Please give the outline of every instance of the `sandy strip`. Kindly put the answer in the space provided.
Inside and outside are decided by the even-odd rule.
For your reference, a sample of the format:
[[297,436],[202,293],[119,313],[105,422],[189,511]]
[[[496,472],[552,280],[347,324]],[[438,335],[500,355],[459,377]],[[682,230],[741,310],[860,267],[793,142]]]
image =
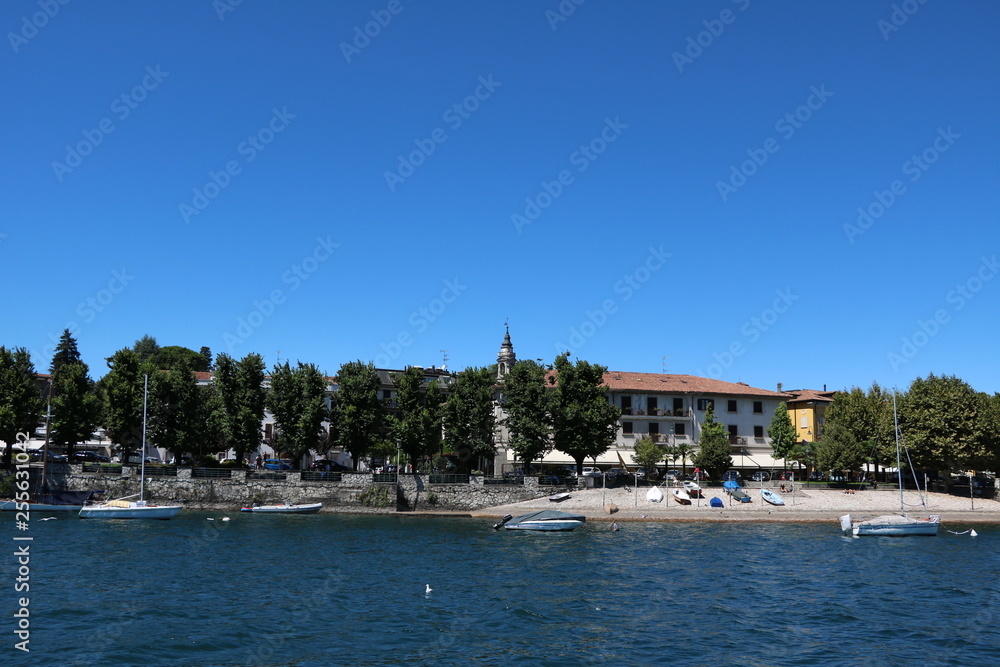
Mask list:
[[[705,489],[705,499],[693,500],[691,505],[680,505],[671,497],[669,489],[663,489],[664,501],[654,503],[646,499],[648,488],[640,487],[637,492],[620,488],[571,491],[570,498],[561,502],[548,501],[548,497],[473,511],[471,516],[497,518],[507,514],[517,515],[540,509],[554,509],[581,514],[592,520],[614,521],[775,522],[836,522],[841,515],[849,513],[858,518],[899,512],[899,495],[897,489],[864,490],[850,495],[838,490],[797,490],[792,494],[781,494],[787,505],[774,507],[762,500],[758,489],[746,489],[753,501],[749,503],[735,503],[720,488]],[[970,499],[938,493],[926,494],[926,507],[921,507],[919,495],[908,491],[904,496],[908,514],[918,517],[939,514],[943,523],[1000,523],[1000,501],[975,499],[974,510]],[[719,497],[725,504],[722,509],[708,507],[711,497]],[[608,504],[617,505],[618,511],[610,515],[604,508]]]

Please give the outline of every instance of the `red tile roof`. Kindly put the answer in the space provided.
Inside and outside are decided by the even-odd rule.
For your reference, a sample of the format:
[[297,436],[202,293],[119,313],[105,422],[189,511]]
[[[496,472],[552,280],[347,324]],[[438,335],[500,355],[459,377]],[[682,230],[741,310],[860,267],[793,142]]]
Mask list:
[[789,394],[752,387],[744,383],[733,383],[707,378],[689,375],[607,371],[604,376],[604,381],[611,391],[624,392],[630,391],[643,392],[688,393],[725,395],[740,395],[787,399]]
[[804,389],[802,390],[790,390],[786,392],[792,396],[788,399],[788,403],[797,402],[809,402],[811,401],[825,403],[831,403],[835,394],[839,392],[833,391],[823,391]]

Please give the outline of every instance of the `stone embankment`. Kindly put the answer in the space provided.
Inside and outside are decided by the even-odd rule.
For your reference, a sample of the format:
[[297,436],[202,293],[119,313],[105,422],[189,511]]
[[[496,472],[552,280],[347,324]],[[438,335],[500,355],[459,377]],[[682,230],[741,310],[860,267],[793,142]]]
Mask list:
[[[263,504],[288,503],[292,504],[322,502],[327,512],[395,512],[400,511],[467,512],[487,507],[515,503],[574,489],[569,487],[540,487],[536,478],[525,478],[522,483],[500,483],[482,476],[407,474],[375,475],[371,473],[320,473],[293,471],[265,471],[253,472],[236,469],[196,469],[167,467],[147,467],[145,497],[154,501],[180,501],[190,509],[233,509],[257,502]],[[139,494],[140,475],[138,466],[75,465],[50,465],[47,470],[49,487],[57,489],[104,491],[107,499]]]

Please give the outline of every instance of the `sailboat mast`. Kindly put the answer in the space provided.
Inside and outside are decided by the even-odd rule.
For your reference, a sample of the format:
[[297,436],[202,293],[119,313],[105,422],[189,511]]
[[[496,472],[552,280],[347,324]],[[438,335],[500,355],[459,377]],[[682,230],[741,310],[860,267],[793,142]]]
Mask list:
[[148,374],[144,379],[143,421],[141,463],[140,492],[139,501],[144,500],[144,474],[146,454],[146,428],[147,410],[148,388]]
[[897,460],[897,475],[899,490],[900,511],[903,511],[903,487],[900,452],[898,417],[896,403],[896,393],[894,390],[893,397],[894,421],[894,430],[896,450]]
[[42,461],[42,474],[40,487],[36,489],[39,496],[44,495],[47,491],[47,463],[49,455],[49,432],[51,417],[52,382],[51,377],[49,381],[46,418],[45,425],[45,439],[43,444]]

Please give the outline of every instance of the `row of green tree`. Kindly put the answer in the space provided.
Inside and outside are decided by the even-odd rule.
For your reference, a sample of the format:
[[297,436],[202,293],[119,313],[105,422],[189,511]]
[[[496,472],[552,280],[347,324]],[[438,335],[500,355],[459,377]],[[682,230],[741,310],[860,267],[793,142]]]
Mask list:
[[[34,366],[26,349],[0,349],[0,439],[5,440],[4,465],[9,466],[17,433],[33,433],[47,405],[51,407],[48,435],[50,443],[71,455],[76,444],[89,441],[100,426],[126,462],[141,445],[144,431],[149,444],[166,449],[175,459],[232,450],[239,462],[255,453],[263,442],[261,424],[267,409],[276,423],[270,446],[297,461],[312,450],[321,454],[337,448],[349,453],[355,464],[367,457],[387,459],[400,454],[416,468],[431,457],[448,451],[465,470],[479,467],[496,454],[497,400],[503,401],[512,447],[527,465],[554,447],[572,457],[581,469],[585,459],[599,456],[615,441],[620,411],[608,403],[601,386],[605,367],[559,356],[553,367],[559,375],[559,385],[544,367],[530,361],[518,363],[498,389],[495,367],[468,368],[449,378],[445,388],[436,379],[426,383],[423,370],[414,366],[392,375],[395,397],[391,403],[381,398],[382,384],[374,365],[356,361],[343,364],[336,375],[337,392],[330,392],[327,379],[314,364],[278,364],[268,373],[261,355],[252,353],[239,360],[222,353],[212,363],[210,351],[165,354],[149,336],[107,358],[107,374],[94,383],[69,330],[64,332],[51,362],[48,399],[40,395]],[[212,367],[213,383],[199,383],[193,370]]]

